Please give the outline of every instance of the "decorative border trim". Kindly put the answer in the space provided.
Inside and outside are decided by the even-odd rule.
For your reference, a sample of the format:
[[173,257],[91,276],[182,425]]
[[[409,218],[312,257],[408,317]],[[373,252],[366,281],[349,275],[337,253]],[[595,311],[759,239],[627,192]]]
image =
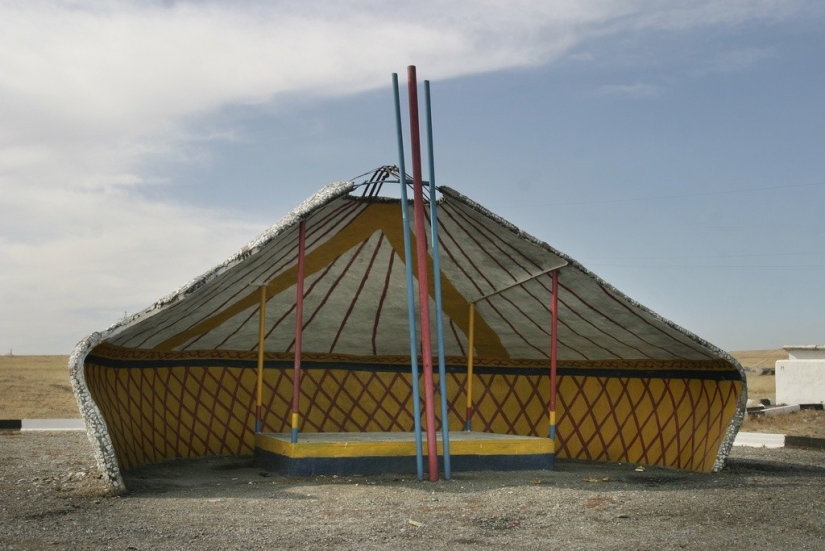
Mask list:
[[[570,367],[562,365],[557,368],[558,376],[614,378],[675,379],[728,381],[739,381],[739,373],[731,369],[723,370],[614,367]],[[257,369],[257,361],[249,359],[240,359],[204,358],[200,359],[128,360],[112,359],[95,355],[89,355],[86,360],[97,366],[114,369],[147,369],[180,367],[191,368],[226,368]],[[381,363],[342,361],[337,362],[317,361],[305,358],[302,362],[302,370],[341,370],[359,372],[410,373],[410,363]],[[473,371],[475,375],[498,375],[544,377],[548,376],[547,366],[535,367],[510,367],[476,366]],[[293,359],[269,359],[264,362],[264,369],[292,370],[294,366]],[[447,373],[461,374],[466,373],[466,366],[459,364],[445,365]]]
[[[218,366],[246,367],[257,365],[257,352],[236,350],[207,350],[161,351],[150,349],[130,349],[102,341],[95,349],[92,357],[96,363],[110,367],[167,367],[172,365],[181,366]],[[659,360],[643,358],[639,359],[571,360],[559,362],[559,367],[574,369],[590,369],[720,371],[739,373],[735,366],[722,359],[708,360]],[[410,367],[409,355],[395,355],[363,356],[347,354],[306,353],[302,353],[302,363],[331,364],[345,365],[350,367],[363,366],[395,366]],[[549,369],[548,359],[518,358],[476,358],[473,365],[476,370],[486,368],[506,370],[521,369]],[[294,353],[266,352],[265,357],[265,366],[272,367],[282,362],[293,363]],[[446,356],[445,364],[453,369],[467,365],[466,356]]]

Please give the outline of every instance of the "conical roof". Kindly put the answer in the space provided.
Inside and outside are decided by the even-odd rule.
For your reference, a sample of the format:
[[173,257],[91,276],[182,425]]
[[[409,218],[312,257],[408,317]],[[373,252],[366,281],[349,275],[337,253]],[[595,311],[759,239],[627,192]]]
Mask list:
[[[106,341],[117,347],[156,351],[228,350],[255,351],[258,345],[258,310],[261,285],[268,289],[266,351],[291,352],[294,345],[299,220],[307,222],[303,352],[363,356],[408,355],[406,286],[400,200],[353,197],[354,183],[328,185],[222,265],[201,276],[113,331]],[[438,209],[446,353],[450,357],[467,355],[468,304],[476,303],[477,356],[502,359],[540,359],[549,357],[550,270],[560,267],[559,360],[565,362],[651,359],[696,362],[729,358],[724,353],[623,295],[567,256],[515,227],[451,188],[442,187]]]

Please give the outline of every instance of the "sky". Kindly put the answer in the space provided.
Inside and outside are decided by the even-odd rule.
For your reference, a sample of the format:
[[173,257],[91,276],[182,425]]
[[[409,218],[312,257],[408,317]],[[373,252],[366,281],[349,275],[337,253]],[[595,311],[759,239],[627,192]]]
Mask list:
[[592,0],[516,1],[471,0],[262,2],[252,1],[0,1],[0,354],[68,354],[80,339],[142,309],[229,257],[319,188],[398,161],[391,82],[394,71],[406,87],[406,66],[416,64],[419,81],[431,80],[436,178],[572,257],[634,299],[725,350],[746,350],[825,342],[825,4],[816,0]]

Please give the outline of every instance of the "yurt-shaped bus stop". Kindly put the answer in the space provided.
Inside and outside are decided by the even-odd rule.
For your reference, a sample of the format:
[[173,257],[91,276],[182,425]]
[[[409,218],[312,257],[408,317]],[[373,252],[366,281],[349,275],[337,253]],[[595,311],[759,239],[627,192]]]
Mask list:
[[[123,490],[122,470],[170,458],[212,455],[253,455],[260,466],[290,474],[407,472],[435,479],[453,471],[551,468],[556,457],[619,461],[706,471],[721,469],[744,413],[745,381],[740,365],[727,353],[638,304],[564,254],[533,237],[451,188],[435,186],[433,172],[425,186],[416,159],[414,134],[412,179],[402,166],[384,166],[358,179],[326,186],[228,260],[139,313],[81,341],[69,361],[73,386],[105,476],[115,490]],[[380,195],[388,187],[399,190],[394,198]]]

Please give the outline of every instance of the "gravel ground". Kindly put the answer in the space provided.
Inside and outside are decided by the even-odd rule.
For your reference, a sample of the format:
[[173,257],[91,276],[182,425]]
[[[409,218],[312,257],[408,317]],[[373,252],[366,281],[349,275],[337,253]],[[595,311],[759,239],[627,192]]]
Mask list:
[[736,448],[727,468],[719,474],[699,474],[656,467],[638,471],[630,464],[560,461],[556,471],[456,473],[453,481],[419,482],[406,476],[283,478],[254,469],[249,458],[211,458],[171,461],[130,471],[125,478],[131,493],[123,497],[106,496],[85,433],[0,433],[0,549],[87,549],[98,550],[245,549],[467,549],[481,547],[516,549],[825,549],[825,451]]

